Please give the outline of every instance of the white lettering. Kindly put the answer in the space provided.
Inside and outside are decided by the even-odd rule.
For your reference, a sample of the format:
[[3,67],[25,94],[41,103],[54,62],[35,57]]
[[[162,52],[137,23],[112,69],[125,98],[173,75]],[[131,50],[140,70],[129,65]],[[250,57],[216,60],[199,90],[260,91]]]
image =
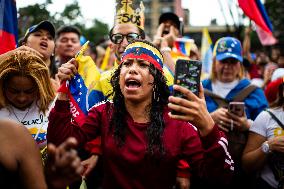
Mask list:
[[73,104],[74,103],[70,102],[70,110],[71,112],[73,117],[75,117],[79,116],[79,113],[76,108]]

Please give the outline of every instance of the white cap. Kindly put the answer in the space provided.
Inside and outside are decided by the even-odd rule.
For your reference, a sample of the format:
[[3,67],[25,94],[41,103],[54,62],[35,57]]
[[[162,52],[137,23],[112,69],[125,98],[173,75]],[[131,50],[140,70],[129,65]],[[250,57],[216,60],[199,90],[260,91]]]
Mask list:
[[281,77],[284,77],[284,68],[279,68],[275,69],[275,70],[272,75],[271,80],[272,81],[273,81]]

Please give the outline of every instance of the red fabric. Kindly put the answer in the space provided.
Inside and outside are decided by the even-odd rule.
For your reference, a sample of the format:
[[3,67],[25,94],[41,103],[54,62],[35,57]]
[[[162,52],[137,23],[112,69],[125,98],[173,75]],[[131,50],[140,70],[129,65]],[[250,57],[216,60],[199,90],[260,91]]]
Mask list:
[[17,16],[16,1],[14,0],[1,0],[0,13],[0,54],[6,53],[7,52],[16,48],[17,42],[18,31],[17,20]]
[[240,7],[248,17],[252,20],[265,31],[268,33],[272,33],[271,32],[264,20],[260,11],[255,1],[256,0],[238,0],[239,5]]
[[13,34],[6,32],[2,30],[0,30],[0,54],[3,54],[7,52],[16,48],[16,44],[17,44],[15,40],[15,36]]
[[265,89],[265,95],[269,103],[270,103],[274,102],[277,98],[279,92],[277,91],[279,91],[279,87],[283,82],[283,78],[281,77],[282,78],[278,78],[278,79],[273,81],[269,83]]
[[162,72],[163,72],[162,67],[157,61],[158,60],[152,59],[154,58],[146,54],[140,54],[138,55],[131,53],[129,54],[128,54],[122,57],[121,63],[122,61],[123,63],[126,59],[130,58],[137,59],[142,58],[140,59],[146,60],[153,64],[156,68]]
[[73,97],[73,96],[70,91],[68,87],[69,83],[68,82],[70,81],[64,81],[61,85],[58,90],[58,92],[64,93],[68,95],[70,100],[70,112],[71,110],[73,120],[75,120],[80,127],[83,124],[86,117],[86,116],[82,110],[79,105]]
[[[101,155],[102,154],[101,147],[101,139],[102,138],[98,137],[97,138],[92,140],[89,142],[88,142],[84,145],[84,149],[90,153],[93,154]],[[71,95],[68,93],[70,93],[66,81],[64,81],[61,85],[57,92],[61,92],[67,94]],[[84,121],[79,121],[79,123],[81,123]],[[78,109],[79,109],[79,107],[75,107]],[[82,115],[83,115],[82,111],[81,114]],[[85,119],[85,118],[86,117],[82,118]]]
[[87,142],[84,146],[85,150],[92,154],[100,155],[102,154],[101,145],[101,137],[98,137],[94,139],[89,142]]
[[256,78],[262,78],[262,74],[261,76],[258,66],[254,63],[252,63],[249,70],[250,77],[251,79]]
[[177,177],[188,178],[190,177],[190,167],[188,163],[187,164],[186,160],[180,160],[178,161],[177,172]]
[[277,43],[277,39],[275,38],[271,32],[269,33],[265,31],[261,28],[257,26],[256,27],[256,31],[262,45],[264,46],[269,45],[273,45]]
[[143,124],[134,122],[130,115],[126,115],[126,119],[127,135],[123,147],[118,147],[112,133],[109,132],[109,126],[111,113],[108,108],[113,106],[107,102],[91,109],[83,126],[79,127],[70,123],[71,114],[69,110],[69,102],[58,100],[50,114],[47,136],[48,141],[56,144],[60,143],[70,136],[74,136],[81,145],[101,134],[104,166],[104,177],[103,188],[107,189],[116,188],[133,189],[133,188],[146,189],[152,188],[159,189],[171,188],[175,183],[176,177],[176,168],[179,158],[184,158],[190,165],[191,172],[200,177],[205,178],[214,182],[228,182],[232,179],[233,162],[227,150],[227,141],[224,134],[218,130],[218,126],[214,126],[213,130],[205,137],[200,138],[198,133],[192,125],[186,122],[170,119],[168,115],[169,111],[168,109],[164,112],[165,128],[163,135],[163,142],[166,153],[163,158],[156,159],[148,156],[146,152],[147,142],[146,131],[149,124],[147,123]]
[[61,85],[57,91],[58,92],[64,93],[67,94],[69,90],[68,91],[68,86],[66,81],[64,81]]

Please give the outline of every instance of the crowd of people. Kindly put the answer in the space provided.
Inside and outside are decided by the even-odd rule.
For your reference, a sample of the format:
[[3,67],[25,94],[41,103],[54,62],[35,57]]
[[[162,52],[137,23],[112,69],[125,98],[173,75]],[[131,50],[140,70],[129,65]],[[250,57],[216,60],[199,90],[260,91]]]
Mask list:
[[[220,188],[253,188],[269,189],[284,188],[284,100],[284,47],[280,45],[272,48],[270,53],[259,51],[254,58],[251,53],[250,28],[246,29],[243,40],[228,36],[218,39],[214,46],[211,74],[201,82],[199,88],[200,94],[196,95],[186,88],[174,83],[175,65],[177,57],[183,59],[200,60],[200,53],[195,43],[191,45],[190,54],[177,54],[174,48],[175,41],[182,36],[182,23],[176,14],[168,12],[161,15],[158,21],[159,26],[153,39],[146,35],[142,22],[125,22],[117,15],[113,26],[109,32],[109,40],[96,45],[90,42],[84,56],[90,56],[100,73],[98,80],[93,82],[102,95],[94,102],[90,102],[87,114],[80,123],[75,120],[70,94],[64,85],[79,73],[79,63],[76,57],[82,46],[80,39],[82,35],[78,27],[66,25],[56,29],[50,21],[46,20],[30,27],[19,42],[19,47],[0,56],[0,138],[3,151],[0,155],[0,185],[7,188],[50,188],[59,189],[67,187],[77,189],[83,186],[96,189],[103,188],[145,189],[154,188],[182,189],[215,187]],[[245,112],[241,115],[233,114],[229,109],[230,102],[243,102]],[[174,90],[183,94],[183,98],[171,95]]]

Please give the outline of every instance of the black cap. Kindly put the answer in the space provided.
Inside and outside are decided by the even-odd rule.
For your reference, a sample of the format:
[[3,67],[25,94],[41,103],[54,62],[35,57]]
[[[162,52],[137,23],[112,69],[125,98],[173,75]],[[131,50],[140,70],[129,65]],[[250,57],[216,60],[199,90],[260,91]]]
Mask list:
[[170,20],[174,22],[177,26],[177,29],[180,29],[180,24],[181,24],[178,16],[174,13],[170,12],[165,12],[167,13],[163,13],[160,17],[159,20],[159,24],[160,24],[166,21],[166,20]]
[[26,40],[29,35],[34,32],[38,31],[39,29],[43,29],[49,32],[54,39],[55,37],[55,28],[54,26],[50,21],[46,20],[45,21],[41,21],[39,24],[31,26],[26,32],[25,37],[24,35],[24,40]]

